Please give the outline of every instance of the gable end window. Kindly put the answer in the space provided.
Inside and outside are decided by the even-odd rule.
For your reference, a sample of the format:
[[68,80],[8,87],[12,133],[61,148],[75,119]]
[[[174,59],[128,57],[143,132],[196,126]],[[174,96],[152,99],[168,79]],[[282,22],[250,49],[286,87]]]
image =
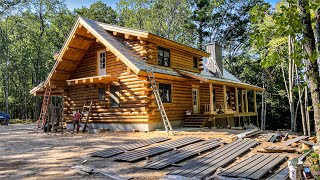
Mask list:
[[170,65],[170,49],[162,48],[163,47],[158,47],[158,65],[163,66],[169,67]]
[[193,66],[194,68],[198,68],[198,58],[197,57],[193,57]]
[[167,84],[159,83],[159,91],[160,97],[163,103],[171,103],[172,101],[171,88],[171,84]]
[[101,101],[105,100],[106,96],[105,97],[106,92],[105,88],[99,88],[98,91],[98,100]]

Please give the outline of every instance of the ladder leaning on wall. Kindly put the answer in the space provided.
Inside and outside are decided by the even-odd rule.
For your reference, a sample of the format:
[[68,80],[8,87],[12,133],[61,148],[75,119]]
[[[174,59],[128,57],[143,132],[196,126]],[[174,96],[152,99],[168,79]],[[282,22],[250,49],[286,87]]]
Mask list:
[[174,132],[169,120],[164,108],[159,92],[159,91],[154,75],[154,73],[151,69],[151,72],[147,70],[146,71],[146,72],[148,76],[149,82],[150,80],[150,85],[152,89],[153,93],[154,94],[158,109],[160,112],[161,117],[166,131],[169,134],[174,134]]
[[[40,114],[37,122],[37,128],[43,128],[46,122],[47,115],[48,109],[49,104],[51,95],[51,88],[46,88],[45,93],[43,99],[43,101]],[[41,125],[40,127],[40,123],[41,121]]]

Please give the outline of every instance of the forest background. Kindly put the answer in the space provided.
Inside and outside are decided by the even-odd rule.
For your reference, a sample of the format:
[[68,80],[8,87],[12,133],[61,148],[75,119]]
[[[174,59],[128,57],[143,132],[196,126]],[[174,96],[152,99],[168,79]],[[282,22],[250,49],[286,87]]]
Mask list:
[[223,57],[224,67],[244,82],[266,88],[264,93],[258,95],[258,103],[259,117],[262,129],[289,129],[307,134],[317,131],[320,139],[319,124],[320,115],[319,104],[319,86],[320,82],[318,66],[320,43],[319,0],[282,0],[273,6],[262,0],[120,0],[110,6],[107,1],[97,1],[88,6],[70,10],[64,0],[0,0],[0,111],[9,112],[14,118],[27,119],[36,118],[41,104],[41,99],[30,95],[29,90],[45,80],[54,63],[53,55],[60,49],[77,17],[81,16],[98,21],[148,31],[163,37],[200,49],[204,49],[206,43],[215,42],[223,46]]

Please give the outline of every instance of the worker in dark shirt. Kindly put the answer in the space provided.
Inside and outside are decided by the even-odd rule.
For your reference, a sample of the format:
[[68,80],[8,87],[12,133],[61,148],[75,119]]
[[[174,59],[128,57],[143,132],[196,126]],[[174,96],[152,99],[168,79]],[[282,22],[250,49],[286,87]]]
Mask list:
[[75,114],[73,120],[73,132],[71,133],[74,133],[75,127],[76,124],[77,126],[77,134],[79,132],[81,120],[81,113],[79,109]]

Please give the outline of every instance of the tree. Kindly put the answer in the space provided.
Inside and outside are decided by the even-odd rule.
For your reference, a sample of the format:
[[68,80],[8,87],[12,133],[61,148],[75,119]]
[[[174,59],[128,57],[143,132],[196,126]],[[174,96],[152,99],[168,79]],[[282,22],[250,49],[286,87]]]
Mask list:
[[101,1],[99,1],[92,4],[91,4],[89,8],[84,7],[76,9],[74,11],[77,15],[82,16],[89,19],[110,24],[117,24],[117,14],[115,10],[114,10],[109,6]]
[[[304,27],[302,31],[303,37],[303,45],[305,50],[307,54],[306,62],[305,66],[307,67],[307,75],[310,87],[312,101],[312,105],[314,113],[314,117],[316,133],[317,140],[320,141],[320,94],[319,85],[320,87],[319,68],[317,60],[316,40],[315,42],[314,32],[312,28],[312,23],[311,19],[310,6],[309,2],[306,0],[299,0],[299,2],[298,2],[302,17],[302,24]],[[318,24],[319,19],[317,19],[316,33],[320,31],[319,28],[320,28]],[[318,51],[318,55],[320,53],[319,49]],[[317,9],[317,12],[319,12],[319,9]]]

